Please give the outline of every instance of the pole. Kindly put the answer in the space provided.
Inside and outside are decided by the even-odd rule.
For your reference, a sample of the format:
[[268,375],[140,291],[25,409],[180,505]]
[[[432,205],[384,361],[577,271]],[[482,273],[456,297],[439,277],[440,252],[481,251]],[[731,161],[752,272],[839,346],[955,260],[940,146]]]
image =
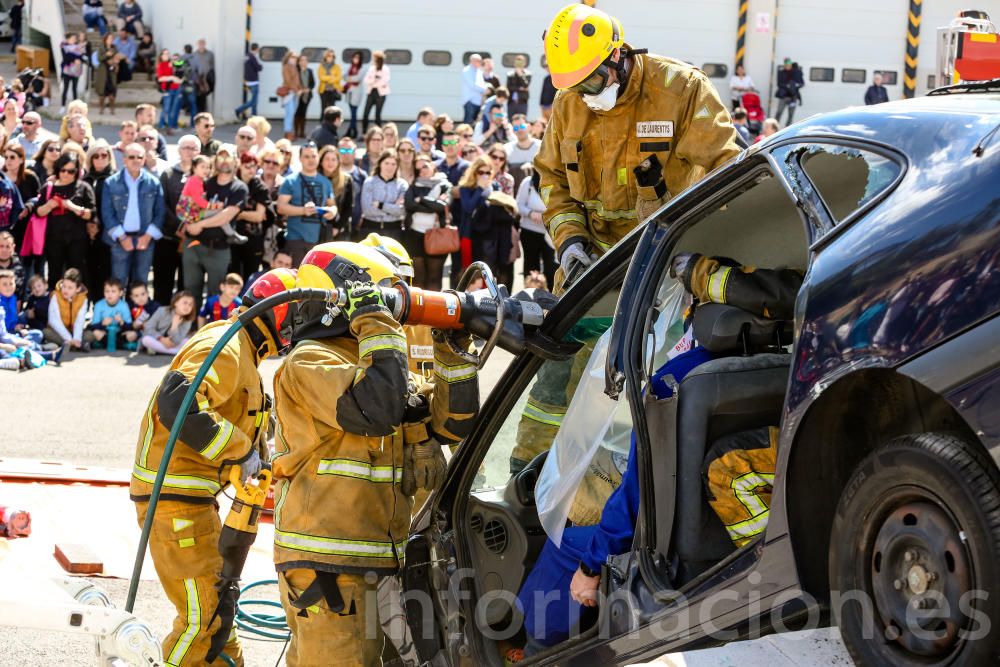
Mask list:
[[[921,16],[922,0],[909,0],[909,6],[904,61],[903,92],[904,98],[909,99],[914,97],[917,83],[917,72]],[[937,85],[942,85],[939,81]]]

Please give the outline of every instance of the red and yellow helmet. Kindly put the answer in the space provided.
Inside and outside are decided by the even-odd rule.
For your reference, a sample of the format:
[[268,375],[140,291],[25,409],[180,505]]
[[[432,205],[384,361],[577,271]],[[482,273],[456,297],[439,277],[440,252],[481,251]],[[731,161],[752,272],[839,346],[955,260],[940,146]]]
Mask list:
[[[295,288],[297,284],[297,277],[295,269],[277,268],[266,272],[254,281],[247,290],[242,300],[242,306],[249,308],[274,295]],[[271,309],[257,318],[275,341],[275,348],[271,353],[276,353],[290,343],[293,318],[292,313],[294,306],[291,302],[286,302]]]
[[577,3],[564,7],[552,21],[543,38],[546,58],[553,85],[560,90],[571,89],[584,94],[598,94],[606,87],[608,69],[604,62],[624,43],[622,26],[618,20],[604,12],[584,4]]
[[[350,242],[327,242],[315,246],[307,253],[299,267],[297,284],[299,288],[343,289],[348,281],[359,282],[371,282],[384,287],[390,287],[397,282],[396,266],[376,248]],[[327,305],[318,301],[308,301],[300,304],[296,318],[293,340],[325,338],[345,335],[348,331],[348,321],[342,314],[331,318]]]

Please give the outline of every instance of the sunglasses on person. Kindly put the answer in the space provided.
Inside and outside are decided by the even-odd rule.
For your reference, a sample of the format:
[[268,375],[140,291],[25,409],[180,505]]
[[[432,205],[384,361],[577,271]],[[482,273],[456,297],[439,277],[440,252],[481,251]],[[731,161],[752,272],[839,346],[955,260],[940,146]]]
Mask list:
[[37,124],[37,121],[31,120],[22,120],[22,125],[27,126],[32,126]]
[[461,134],[462,138],[469,140],[471,140],[472,139],[474,135],[471,133],[467,133],[469,134]]
[[254,140],[255,138],[254,136],[246,134],[238,134],[237,137],[239,139],[250,140]]
[[414,149],[410,148],[402,148],[398,149],[399,154],[400,153],[414,153],[415,151]]
[[56,153],[60,152],[61,148],[59,146],[55,145],[49,145],[51,146],[47,147],[46,152],[56,152]]
[[458,140],[456,139],[447,139],[442,141],[442,146],[453,146],[458,144]]
[[279,166],[280,162],[270,159],[264,159],[266,160],[262,160],[262,164],[266,165]]
[[287,155],[291,155],[292,153],[292,151],[288,149],[279,149],[282,154]]
[[126,158],[128,160],[133,160],[140,161],[144,159],[144,156],[138,155],[127,155]]
[[100,159],[109,159],[110,157],[109,153],[103,152],[99,153],[95,153],[93,156],[94,161],[95,160]]
[[433,135],[419,134],[418,137],[420,141],[431,141],[435,138],[434,137]]
[[520,123],[518,124],[513,126],[513,130],[516,131],[520,131],[528,129],[528,125],[524,123]]
[[338,151],[341,154],[353,154],[356,150],[352,148],[339,148]]
[[157,141],[157,137],[147,136],[145,137],[140,137],[139,140],[141,142],[148,143]]
[[76,168],[66,167],[68,168],[63,168],[59,170],[59,173],[62,174],[74,175],[78,172]]
[[481,170],[477,171],[477,176],[492,176],[492,172],[488,170]]
[[505,161],[505,155],[491,154],[490,158],[495,161]]

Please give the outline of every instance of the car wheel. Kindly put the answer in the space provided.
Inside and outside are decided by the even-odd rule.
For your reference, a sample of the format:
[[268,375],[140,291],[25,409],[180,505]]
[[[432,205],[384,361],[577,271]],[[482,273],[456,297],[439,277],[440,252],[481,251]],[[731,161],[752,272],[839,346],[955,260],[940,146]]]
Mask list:
[[893,439],[869,455],[855,470],[840,499],[832,530],[830,568],[831,604],[847,648],[856,664],[904,666],[971,665],[997,664],[1000,653],[1000,628],[991,629],[991,623],[1000,617],[1000,476],[993,462],[978,449],[953,436],[927,432]]

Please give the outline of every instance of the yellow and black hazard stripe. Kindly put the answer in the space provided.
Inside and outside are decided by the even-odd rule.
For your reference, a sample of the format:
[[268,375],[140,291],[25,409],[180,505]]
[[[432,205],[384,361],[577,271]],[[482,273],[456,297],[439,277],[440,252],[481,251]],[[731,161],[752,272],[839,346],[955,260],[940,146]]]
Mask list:
[[740,0],[735,62],[735,68],[744,65],[745,49],[748,9],[749,0]]
[[919,44],[919,38],[921,19],[922,0],[910,0],[909,6],[907,30],[904,61],[903,94],[904,98],[914,98],[916,86]]
[[245,22],[245,53],[249,53],[251,41],[251,33],[252,11],[253,0],[246,0],[245,15],[246,13]]

